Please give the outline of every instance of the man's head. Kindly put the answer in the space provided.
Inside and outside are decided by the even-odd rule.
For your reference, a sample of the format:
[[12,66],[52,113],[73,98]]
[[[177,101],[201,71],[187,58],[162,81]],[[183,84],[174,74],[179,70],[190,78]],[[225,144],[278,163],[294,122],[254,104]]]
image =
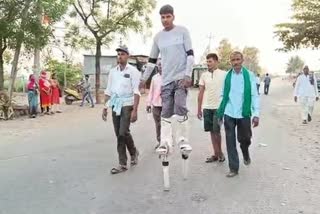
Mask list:
[[266,76],[269,76],[268,72],[267,74],[266,72]]
[[243,54],[241,52],[237,51],[233,52],[232,52],[230,56],[230,60],[231,64],[234,69],[239,70],[242,68],[242,64],[244,60],[243,59]]
[[309,73],[309,68],[306,64],[306,66],[304,66],[303,71],[305,75],[308,75]]
[[215,70],[218,66],[219,60],[217,54],[213,53],[211,53],[206,56],[208,70]]
[[162,75],[162,69],[161,60],[160,57],[157,61],[157,66],[159,74]]
[[162,6],[159,12],[161,17],[161,21],[163,26],[166,30],[169,30],[173,28],[173,22],[175,18],[174,14],[174,10],[172,6],[170,5],[165,5],[163,6]]
[[117,53],[117,59],[119,64],[123,65],[127,64],[129,56],[129,51],[127,47],[123,46],[121,47],[120,47],[116,49]]
[[88,80],[89,79],[89,75],[85,75],[85,79]]

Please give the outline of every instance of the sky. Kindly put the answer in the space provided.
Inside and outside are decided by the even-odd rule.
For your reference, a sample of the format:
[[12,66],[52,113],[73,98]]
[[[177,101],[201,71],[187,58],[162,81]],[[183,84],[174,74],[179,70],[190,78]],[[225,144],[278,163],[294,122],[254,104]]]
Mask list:
[[[175,10],[175,24],[184,26],[189,29],[191,36],[196,59],[198,61],[203,53],[209,42],[208,38],[211,32],[213,38],[211,41],[211,46],[214,51],[217,47],[220,41],[225,38],[229,40],[233,45],[242,49],[245,46],[254,46],[260,49],[260,63],[266,72],[273,73],[281,73],[285,72],[287,62],[291,56],[299,55],[312,70],[320,70],[320,50],[307,50],[307,49],[285,53],[280,53],[274,50],[280,48],[281,44],[274,36],[274,25],[283,22],[287,22],[292,14],[291,9],[291,0],[199,0],[195,1],[183,0],[157,0],[157,7],[152,15],[153,27],[151,30],[153,36],[145,40],[139,35],[130,34],[130,38],[124,38],[123,43],[127,45],[133,54],[142,54],[149,55],[152,43],[152,38],[162,27],[158,12],[160,7],[165,4],[171,4]],[[114,54],[113,50],[118,43],[119,39],[109,50],[103,50],[103,54]]]

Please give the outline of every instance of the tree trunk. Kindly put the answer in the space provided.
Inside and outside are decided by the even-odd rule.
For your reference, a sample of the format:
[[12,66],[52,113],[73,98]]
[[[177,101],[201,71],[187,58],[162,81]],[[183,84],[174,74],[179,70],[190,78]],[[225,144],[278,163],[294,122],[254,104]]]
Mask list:
[[10,78],[9,91],[8,89],[9,95],[9,99],[11,102],[12,98],[13,91],[15,80],[17,75],[19,58],[22,45],[24,38],[24,33],[23,29],[25,28],[28,12],[30,5],[30,4],[32,0],[26,0],[25,5],[25,6],[22,12],[21,19],[20,32],[18,32],[17,39],[15,47],[15,52],[13,61],[12,66]]
[[4,89],[4,66],[3,53],[0,53],[0,91]]
[[10,101],[12,100],[13,88],[14,88],[15,80],[17,75],[18,67],[18,63],[21,49],[22,45],[22,40],[18,40],[15,49],[14,59],[13,60],[11,72],[9,86],[8,93],[9,91],[9,97]]
[[6,45],[6,39],[2,38],[0,38],[0,91],[4,89],[4,61],[3,57],[4,51],[5,51],[7,46]]
[[100,68],[101,50],[101,48],[102,44],[101,39],[96,39],[96,47],[95,64],[96,71],[95,76],[95,84],[96,102],[97,104],[101,104],[100,93],[99,95],[100,87],[100,76],[101,72]]

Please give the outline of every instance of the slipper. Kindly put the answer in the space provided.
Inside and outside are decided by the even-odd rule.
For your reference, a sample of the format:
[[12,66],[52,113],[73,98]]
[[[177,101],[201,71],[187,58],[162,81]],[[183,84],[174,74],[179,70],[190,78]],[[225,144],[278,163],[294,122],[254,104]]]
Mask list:
[[218,161],[220,159],[218,157],[213,155],[213,156],[208,157],[205,162],[208,163],[210,163]]
[[120,164],[120,166],[113,168],[112,168],[110,172],[112,173],[110,174],[118,174],[126,171],[127,169],[127,167],[125,166],[121,166]]
[[136,150],[136,154],[132,157],[131,158],[131,166],[137,165],[138,164],[138,160],[139,152],[140,151]]
[[222,153],[219,157],[219,162],[224,162],[225,161],[225,157]]

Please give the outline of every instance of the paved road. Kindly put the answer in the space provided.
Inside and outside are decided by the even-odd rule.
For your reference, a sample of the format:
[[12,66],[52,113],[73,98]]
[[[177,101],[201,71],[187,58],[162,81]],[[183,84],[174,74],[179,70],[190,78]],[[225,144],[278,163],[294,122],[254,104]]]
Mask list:
[[138,122],[132,126],[132,131],[141,155],[139,165],[120,175],[110,175],[109,171],[117,162],[115,139],[111,122],[105,123],[100,120],[100,107],[93,109],[87,108],[81,109],[77,106],[67,107],[66,112],[60,115],[42,117],[35,120],[23,119],[0,123],[0,214],[135,214],[174,214],[178,213],[191,214],[292,214],[297,213],[314,214],[319,213],[320,157],[320,139],[319,124],[320,112],[318,107],[313,123],[306,126],[300,125],[298,108],[292,101],[290,84],[277,79],[272,86],[270,96],[261,96],[262,109],[261,126],[254,131],[252,150],[252,165],[248,167],[241,165],[240,176],[228,180],[225,176],[228,170],[227,164],[205,164],[204,160],[211,150],[208,136],[202,130],[201,122],[195,118],[195,101],[196,91],[192,92],[189,100],[191,108],[191,138],[194,151],[191,156],[190,177],[186,182],[182,180],[180,155],[175,153],[171,166],[171,178],[172,188],[170,192],[162,192],[162,176],[161,165],[153,150],[154,144],[153,121],[148,121],[146,115],[141,110]]

